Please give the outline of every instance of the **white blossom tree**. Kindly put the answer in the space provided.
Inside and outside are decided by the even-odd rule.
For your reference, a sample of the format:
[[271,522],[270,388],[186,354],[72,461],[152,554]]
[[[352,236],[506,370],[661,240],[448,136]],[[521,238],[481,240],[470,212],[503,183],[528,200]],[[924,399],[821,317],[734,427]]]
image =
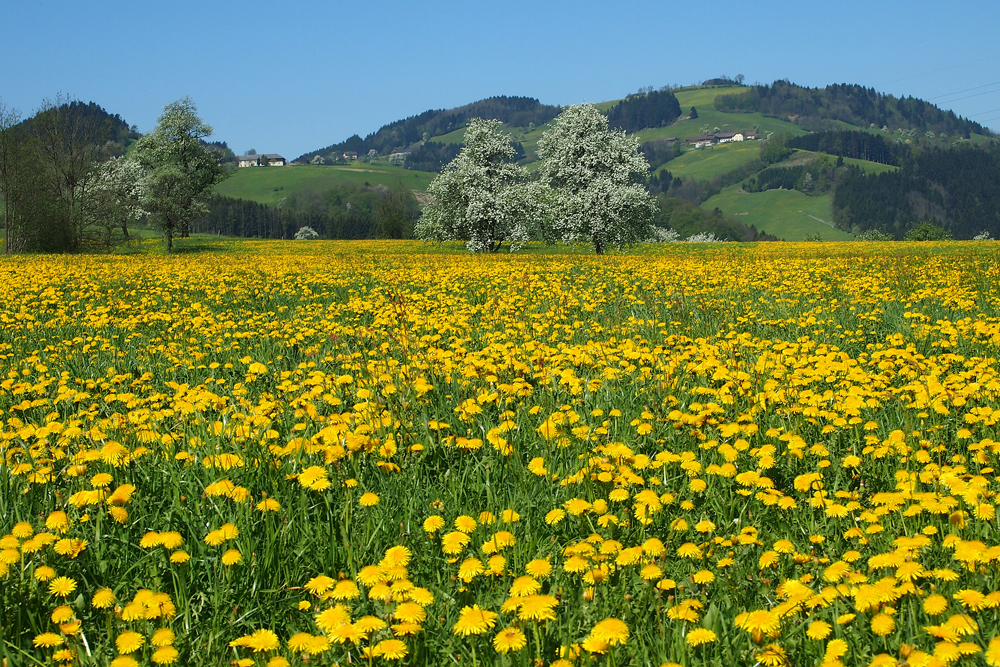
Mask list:
[[601,255],[609,247],[619,248],[646,240],[650,235],[651,223],[658,209],[656,203],[639,181],[648,173],[649,164],[639,150],[637,138],[609,129],[607,118],[591,104],[571,106],[560,114],[538,142],[538,154],[542,161],[540,170],[543,183],[552,189],[557,210],[554,217],[555,235],[565,242],[587,242],[592,244],[596,253]]
[[111,246],[123,241],[129,241],[129,224],[146,214],[141,203],[144,195],[143,180],[147,172],[137,161],[124,157],[116,157],[102,163],[89,187],[81,197],[85,203],[86,214],[93,227],[101,233],[100,243],[105,246]]
[[474,118],[470,121],[465,133],[464,146],[458,156],[447,165],[427,189],[432,198],[415,228],[417,238],[436,241],[464,240],[470,252],[498,252],[505,241],[513,252],[532,238],[532,227],[540,212],[540,187],[538,183],[529,183],[526,170],[513,161],[516,152],[499,121]]

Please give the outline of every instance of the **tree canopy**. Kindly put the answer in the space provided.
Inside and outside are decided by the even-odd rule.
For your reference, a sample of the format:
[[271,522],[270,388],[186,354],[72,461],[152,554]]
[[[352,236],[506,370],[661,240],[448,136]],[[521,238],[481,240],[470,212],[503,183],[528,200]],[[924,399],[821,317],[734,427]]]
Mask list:
[[592,244],[596,253],[601,255],[609,246],[618,248],[648,239],[650,225],[657,211],[656,202],[641,184],[648,172],[648,162],[639,150],[638,141],[624,132],[608,129],[608,119],[594,105],[584,104],[570,107],[559,115],[538,142],[538,154],[542,161],[540,171],[542,182],[553,190],[556,213],[553,224],[556,237],[568,242],[587,242]]
[[219,165],[216,152],[204,144],[203,138],[211,135],[213,131],[197,114],[197,108],[190,98],[186,97],[166,105],[154,131],[139,140],[133,154],[134,159],[148,171],[144,179],[142,207],[151,214],[154,223],[166,236],[168,252],[172,250],[174,234],[189,235],[191,221],[207,211],[207,205],[214,185],[223,180],[229,173]]
[[508,135],[503,132],[501,121],[474,118],[469,122],[462,150],[429,185],[428,192],[433,198],[416,227],[416,237],[428,240],[464,240],[471,252],[497,252],[506,241],[514,251],[530,239],[538,205],[537,187],[528,183],[527,171],[514,162],[516,151]]

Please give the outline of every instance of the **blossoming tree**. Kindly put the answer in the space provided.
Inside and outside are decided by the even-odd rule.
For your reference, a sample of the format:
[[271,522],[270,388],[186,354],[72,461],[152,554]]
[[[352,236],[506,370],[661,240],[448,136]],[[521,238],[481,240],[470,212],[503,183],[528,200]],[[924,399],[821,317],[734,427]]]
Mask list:
[[538,208],[538,183],[528,183],[526,170],[512,161],[516,153],[499,120],[484,120],[476,118],[470,121],[465,134],[464,146],[459,154],[429,186],[428,191],[433,197],[415,228],[415,235],[422,240],[465,240],[470,252],[497,252],[506,241],[513,252],[531,239],[531,227]]
[[607,118],[594,105],[584,104],[570,107],[560,114],[538,142],[538,155],[542,159],[541,172],[542,182],[553,190],[556,212],[552,231],[558,239],[568,242],[590,242],[597,254],[603,254],[608,246],[619,248],[646,240],[650,234],[650,226],[657,210],[655,201],[640,182],[649,169],[648,160],[638,151],[638,141],[624,132],[609,129]]

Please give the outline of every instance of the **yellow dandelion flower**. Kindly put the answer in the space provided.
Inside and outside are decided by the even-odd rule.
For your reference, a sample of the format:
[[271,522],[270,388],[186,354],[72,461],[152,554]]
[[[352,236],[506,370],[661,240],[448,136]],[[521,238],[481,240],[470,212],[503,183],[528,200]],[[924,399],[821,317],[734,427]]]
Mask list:
[[498,615],[488,610],[481,609],[477,604],[472,607],[466,606],[462,608],[459,613],[459,618],[453,627],[453,633],[457,635],[469,636],[474,634],[478,635],[483,633],[495,626]]
[[65,641],[61,635],[50,632],[46,632],[35,636],[33,639],[33,644],[37,647],[42,647],[49,648],[62,645]]
[[516,578],[510,589],[510,595],[513,597],[523,597],[536,593],[541,589],[541,585],[537,580],[530,576],[524,576]]
[[832,626],[828,623],[823,621],[813,621],[808,627],[806,634],[811,639],[818,640],[822,640],[829,636],[832,630]]
[[237,549],[228,549],[223,555],[221,560],[222,564],[228,567],[238,564],[242,561],[242,554]]
[[477,558],[470,558],[463,561],[459,567],[458,578],[467,583],[471,582],[474,578],[483,572],[485,568],[482,562]]
[[309,580],[304,586],[306,590],[315,595],[319,596],[330,590],[336,583],[337,581],[326,575],[319,575]]
[[177,661],[180,653],[171,645],[166,645],[158,648],[151,654],[151,659],[155,664],[162,665],[170,665]]
[[74,614],[73,610],[68,606],[64,605],[60,605],[53,610],[51,617],[52,622],[57,624],[69,622],[73,618]]
[[715,642],[717,637],[713,631],[703,628],[697,628],[690,631],[684,639],[689,646],[694,647]]
[[628,638],[630,633],[627,625],[621,620],[613,617],[602,620],[596,624],[591,631],[590,636],[605,642],[611,646],[625,643]]
[[77,589],[77,584],[75,580],[64,576],[61,576],[56,578],[49,583],[49,593],[56,596],[65,598]]
[[153,634],[150,641],[151,645],[159,647],[167,646],[173,644],[175,640],[175,633],[169,628],[158,628]]
[[695,583],[702,585],[706,585],[712,583],[715,579],[715,575],[711,571],[707,570],[701,570],[693,575],[692,578]]
[[171,553],[169,559],[171,563],[178,564],[182,564],[186,563],[190,560],[190,556],[187,552],[182,550],[178,550]]
[[513,627],[507,627],[499,632],[493,639],[493,644],[494,648],[497,652],[505,654],[514,651],[518,651],[525,647],[527,642],[525,634],[520,629]]
[[939,615],[947,609],[949,602],[944,596],[938,594],[934,594],[927,597],[923,602],[923,609],[928,615],[935,616]]
[[379,496],[374,493],[370,492],[366,492],[361,496],[359,500],[359,504],[364,507],[371,507],[376,505],[380,502]]
[[124,654],[129,654],[135,652],[144,645],[145,639],[142,635],[134,631],[125,631],[118,635],[116,639],[116,647],[119,653]]
[[116,598],[113,592],[107,588],[100,588],[94,594],[91,603],[94,608],[102,609],[110,607],[115,604]]
[[870,625],[872,632],[878,636],[886,636],[892,633],[896,627],[894,619],[889,614],[881,613],[873,617]]
[[441,529],[445,524],[443,517],[436,515],[432,515],[424,520],[423,524],[423,528],[427,533],[432,534]]
[[454,524],[455,529],[466,534],[472,533],[476,528],[478,524],[477,524],[476,520],[471,517],[465,515],[461,515],[455,519]]
[[552,566],[548,559],[533,559],[526,565],[525,570],[528,574],[537,579],[542,579],[548,577],[552,571]]
[[405,642],[395,639],[386,639],[372,647],[372,654],[377,657],[380,657],[387,660],[399,660],[405,657],[408,652]]
[[280,510],[281,508],[280,502],[272,498],[266,498],[256,505],[256,510],[263,512],[275,512]]

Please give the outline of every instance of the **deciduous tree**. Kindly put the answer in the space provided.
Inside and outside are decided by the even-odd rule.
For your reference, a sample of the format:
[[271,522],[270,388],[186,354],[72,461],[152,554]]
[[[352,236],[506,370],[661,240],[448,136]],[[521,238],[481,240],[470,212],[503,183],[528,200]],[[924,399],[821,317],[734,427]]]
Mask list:
[[153,132],[140,139],[133,154],[135,160],[148,171],[143,183],[142,207],[151,214],[155,225],[164,233],[167,241],[167,251],[172,251],[174,235],[188,236],[190,222],[207,211],[207,202],[215,185],[223,180],[229,174],[217,161],[215,153],[202,144],[201,139],[211,135],[213,130],[197,114],[197,108],[190,98],[186,97],[166,105]]
[[470,121],[465,133],[464,146],[461,151],[430,184],[428,191],[433,200],[426,208],[415,229],[416,237],[426,240],[464,240],[470,252],[498,252],[505,241],[513,252],[532,238],[532,228],[539,211],[538,183],[528,183],[526,170],[514,162],[516,151],[499,120],[483,120],[476,118]]
[[571,106],[560,114],[538,142],[538,155],[542,159],[541,174],[542,182],[553,190],[555,203],[554,224],[556,236],[565,242],[587,242],[592,244],[596,253],[601,255],[609,247],[619,248],[646,240],[650,234],[650,225],[657,211],[656,202],[641,184],[648,171],[648,161],[639,151],[638,140],[622,131],[609,130],[607,118],[591,104]]

